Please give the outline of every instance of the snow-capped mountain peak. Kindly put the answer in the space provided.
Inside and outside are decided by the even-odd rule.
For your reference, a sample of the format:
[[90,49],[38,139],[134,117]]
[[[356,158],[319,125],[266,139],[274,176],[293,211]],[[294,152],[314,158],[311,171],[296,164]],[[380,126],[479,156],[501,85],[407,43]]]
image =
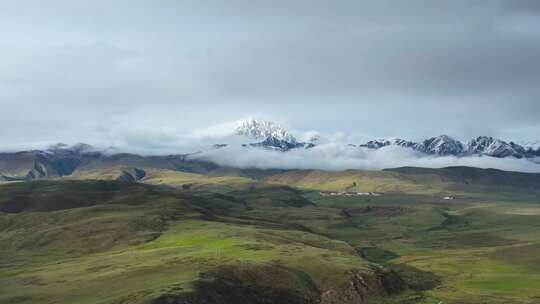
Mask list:
[[459,141],[447,135],[442,135],[430,138],[424,141],[421,145],[420,149],[424,152],[428,154],[447,155],[459,155],[463,153],[464,149],[464,145]]
[[409,148],[415,148],[418,144],[411,141],[404,140],[399,138],[379,138],[381,139],[372,140],[364,144],[361,144],[360,147],[364,147],[372,149],[377,149],[388,146],[397,146]]
[[374,139],[376,140],[371,140],[365,143],[366,144],[361,144],[360,147],[364,147],[372,149],[378,149],[387,146],[392,145],[392,144],[391,140],[387,139]]
[[491,137],[485,136],[481,136],[471,140],[468,144],[467,153],[470,154],[475,154],[492,156],[497,157],[504,157],[511,156],[519,158],[523,157],[526,151],[523,147],[519,145],[512,142],[508,143],[502,140]]
[[241,121],[235,131],[235,135],[241,135],[250,137],[254,139],[268,140],[269,139],[285,141],[291,143],[296,143],[297,141],[295,137],[291,135],[288,131],[278,124],[269,121],[265,121],[252,119]]
[[296,138],[292,135],[280,125],[272,122],[252,119],[248,119],[239,123],[237,128],[235,130],[235,135],[245,136],[256,140],[260,140],[260,142],[245,144],[242,146],[256,147],[260,147],[273,150],[286,151],[297,148],[311,148],[316,145],[312,142],[298,142]]
[[492,137],[484,136],[479,136],[469,141],[467,145],[468,146],[467,150],[469,150],[467,152],[471,154],[480,154],[485,152],[495,141],[496,140]]

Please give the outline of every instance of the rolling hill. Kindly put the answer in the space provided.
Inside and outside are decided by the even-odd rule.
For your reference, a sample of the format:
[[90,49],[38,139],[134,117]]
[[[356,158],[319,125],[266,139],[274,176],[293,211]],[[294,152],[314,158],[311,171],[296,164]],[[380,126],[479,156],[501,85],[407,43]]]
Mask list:
[[483,169],[467,167],[452,167],[437,169],[402,167],[404,168],[389,169],[378,171],[349,170],[341,172],[335,172],[312,170],[296,170],[270,176],[265,179],[266,183],[281,184],[309,189],[347,191],[359,191],[389,193],[418,194],[450,194],[499,193],[518,193],[535,195],[540,192],[540,174],[512,172],[490,169]]
[[[237,190],[229,195],[193,192],[140,184],[115,181],[40,181],[0,186],[0,259],[0,303],[17,303],[59,302],[64,303],[184,303],[202,304],[223,303],[259,303],[262,297],[267,303],[354,303],[397,293],[404,288],[403,282],[394,272],[363,260],[347,243],[297,229],[284,223],[252,217],[244,213],[262,206],[260,199],[272,194],[280,196],[283,203],[279,206],[263,205],[280,211],[290,202],[307,202],[300,192],[284,187]],[[308,205],[295,203],[291,208],[301,208]]]

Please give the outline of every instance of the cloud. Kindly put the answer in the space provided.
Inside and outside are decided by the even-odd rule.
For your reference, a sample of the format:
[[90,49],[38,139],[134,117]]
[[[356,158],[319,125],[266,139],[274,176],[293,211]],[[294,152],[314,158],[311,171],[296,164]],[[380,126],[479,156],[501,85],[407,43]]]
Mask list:
[[311,142],[315,143],[320,141],[321,140],[321,136],[320,132],[314,130],[310,130],[303,133],[298,139],[302,142]]
[[203,128],[197,128],[191,131],[187,136],[191,138],[198,139],[217,138],[222,137],[226,137],[234,134],[235,130],[239,125],[242,120],[237,120],[239,121],[226,122]]
[[452,166],[467,166],[483,168],[492,168],[510,171],[533,172],[540,172],[540,165],[527,160],[521,159],[506,158],[502,159],[490,157],[454,157],[450,156],[438,157],[421,155],[410,149],[391,146],[376,150],[372,150],[347,146],[339,143],[322,144],[312,149],[298,149],[282,152],[254,148],[232,147],[208,151],[192,156],[193,158],[211,161],[220,165],[244,168],[277,169],[316,169],[334,171],[353,169],[377,170],[407,166],[437,168]]
[[[461,137],[483,134],[514,140],[535,140],[540,128],[540,58],[540,12],[537,1],[468,1],[390,0],[352,1],[299,0],[291,1],[215,1],[197,0],[157,2],[138,0],[98,1],[53,0],[45,8],[40,0],[21,0],[0,2],[0,49],[0,111],[4,127],[0,131],[0,147],[31,145],[43,142],[134,142],[133,133],[140,132],[139,145],[144,145],[143,136],[152,132],[165,133],[167,138],[221,135],[226,126],[210,129],[206,127],[257,113],[274,120],[286,121],[299,130],[319,130],[323,135],[341,132],[362,134],[364,138],[395,136],[416,139],[446,133]],[[156,149],[150,138],[148,146],[139,149]]]

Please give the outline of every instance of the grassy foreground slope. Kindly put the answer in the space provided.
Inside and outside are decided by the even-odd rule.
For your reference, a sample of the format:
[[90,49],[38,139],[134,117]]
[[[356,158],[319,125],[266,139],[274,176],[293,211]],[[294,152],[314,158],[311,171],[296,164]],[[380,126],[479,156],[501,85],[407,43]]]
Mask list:
[[[507,201],[503,199],[463,198],[448,202],[441,201],[439,197],[392,195],[370,198],[340,198],[318,197],[314,195],[311,200],[319,206],[325,206],[347,211],[346,218],[329,223],[317,222],[318,232],[345,241],[354,246],[369,260],[382,262],[395,267],[396,271],[405,271],[405,278],[411,266],[417,269],[417,274],[408,279],[409,283],[419,280],[417,285],[431,287],[420,293],[419,303],[524,303],[537,303],[540,296],[540,271],[537,257],[540,244],[540,215],[539,200],[527,202]],[[418,271],[434,275],[438,284],[423,281],[424,275]]]
[[[457,167],[442,169],[403,168],[378,172],[354,171],[339,172],[291,171],[268,177],[265,184],[241,175],[236,170],[207,175],[147,168],[137,182],[63,180],[8,184],[0,187],[0,303],[189,303],[198,304],[221,303],[382,303],[536,304],[540,299],[540,205],[537,175]],[[383,196],[355,197],[326,197],[308,188],[321,189],[382,192]],[[134,167],[124,167],[116,173],[138,174]],[[455,200],[443,200],[442,195],[455,194]],[[301,190],[283,184],[297,185]]]
[[[231,195],[191,192],[134,183],[111,181],[44,181],[0,185],[0,303],[260,303],[261,299],[269,303],[353,303],[398,292],[403,284],[393,273],[369,263],[357,255],[355,250],[345,242],[331,239],[299,229],[295,225],[247,216],[247,211],[256,209],[258,203],[277,210],[296,209],[309,205],[299,192],[286,187],[253,189],[247,193],[239,189]],[[274,192],[279,204],[259,201],[258,190],[264,197]]]
[[540,245],[540,200],[517,200],[507,201],[504,197],[498,198],[464,197],[449,201],[442,200],[440,196],[420,195],[386,194],[379,197],[325,197],[312,190],[305,197],[315,204],[298,210],[288,210],[256,209],[249,212],[253,216],[264,216],[269,219],[298,224],[318,234],[345,241],[352,246],[366,259],[383,264],[399,273],[410,289],[397,303],[497,303],[537,303],[540,298],[540,272],[538,256]]

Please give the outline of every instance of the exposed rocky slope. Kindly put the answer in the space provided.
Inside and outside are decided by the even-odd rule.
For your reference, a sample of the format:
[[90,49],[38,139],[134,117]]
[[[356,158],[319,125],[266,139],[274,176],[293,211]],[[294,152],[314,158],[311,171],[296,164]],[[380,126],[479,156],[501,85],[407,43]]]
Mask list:
[[269,264],[265,265],[247,265],[223,266],[213,271],[201,274],[200,279],[196,282],[194,291],[187,293],[183,292],[176,294],[165,294],[153,300],[150,304],[226,304],[230,303],[241,304],[280,304],[284,303],[297,304],[356,304],[375,303],[380,298],[399,293],[406,288],[406,284],[397,273],[377,266],[370,271],[351,271],[347,274],[348,278],[342,284],[328,288],[317,286],[306,273],[284,267],[277,264]]

